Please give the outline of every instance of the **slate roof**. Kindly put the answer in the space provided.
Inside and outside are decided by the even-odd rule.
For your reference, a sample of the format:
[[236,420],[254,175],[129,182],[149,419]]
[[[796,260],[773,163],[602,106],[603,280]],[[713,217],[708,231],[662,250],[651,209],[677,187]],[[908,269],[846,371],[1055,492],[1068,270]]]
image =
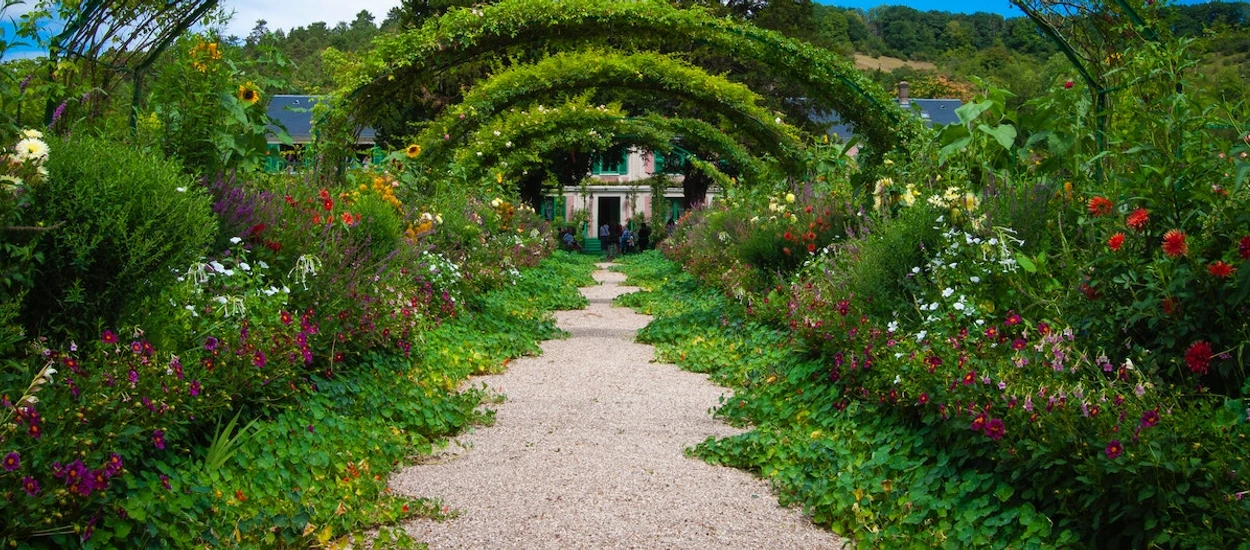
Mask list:
[[[298,144],[306,144],[312,142],[311,128],[313,115],[311,109],[318,100],[319,96],[301,95],[274,95],[268,106],[267,112],[270,117],[284,126],[294,142]],[[366,127],[361,131],[356,144],[373,144],[376,136],[374,129]],[[277,128],[271,124],[270,131],[276,133]],[[278,143],[275,138],[269,137],[270,143]]]
[[[910,99],[911,105],[928,125],[947,125],[959,123],[959,119],[955,112],[964,103],[958,99]],[[849,140],[854,134],[850,125],[842,123],[840,116],[835,112],[814,112],[810,115],[813,122],[820,123],[832,123],[827,134],[837,137],[843,141]]]

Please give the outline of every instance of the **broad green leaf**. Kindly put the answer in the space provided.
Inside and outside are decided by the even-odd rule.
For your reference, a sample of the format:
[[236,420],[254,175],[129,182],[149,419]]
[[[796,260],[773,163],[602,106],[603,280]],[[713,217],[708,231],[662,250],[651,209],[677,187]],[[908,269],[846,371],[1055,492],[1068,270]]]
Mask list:
[[1001,124],[993,128],[983,125],[978,126],[979,130],[992,136],[1005,149],[1010,150],[1014,147],[1014,142],[1017,136],[1017,130],[1013,125],[1005,124]]
[[1033,273],[1037,273],[1037,266],[1029,257],[1019,252],[1015,253],[1015,259],[1026,272]]

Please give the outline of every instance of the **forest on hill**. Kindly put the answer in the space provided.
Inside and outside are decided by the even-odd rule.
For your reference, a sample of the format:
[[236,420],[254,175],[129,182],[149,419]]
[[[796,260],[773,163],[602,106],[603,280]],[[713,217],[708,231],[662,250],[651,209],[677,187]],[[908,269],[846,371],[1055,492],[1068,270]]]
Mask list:
[[[975,89],[974,76],[1006,88],[1022,99],[1034,96],[1044,87],[1069,77],[1070,67],[1057,48],[1028,18],[985,13],[923,12],[906,6],[882,6],[866,10],[825,5],[806,0],[768,1],[731,0],[724,2],[704,0],[672,0],[675,5],[699,5],[723,16],[742,19],[850,57],[856,54],[933,62],[935,69],[902,68],[891,71],[875,71],[874,78],[891,91],[900,80],[910,80],[914,97],[956,97],[968,100]],[[321,93],[334,87],[332,77],[323,67],[323,55],[329,48],[349,54],[366,50],[376,36],[415,26],[452,8],[481,3],[470,0],[406,0],[379,21],[377,15],[362,9],[352,22],[318,23],[292,29],[269,29],[267,21],[258,21],[247,37],[226,37],[228,41],[242,46],[249,57],[257,60],[283,58],[289,93]],[[1169,33],[1194,39],[1193,46],[1204,56],[1202,90],[1222,99],[1235,100],[1247,98],[1246,83],[1250,78],[1250,2],[1211,2],[1196,5],[1170,6]]]

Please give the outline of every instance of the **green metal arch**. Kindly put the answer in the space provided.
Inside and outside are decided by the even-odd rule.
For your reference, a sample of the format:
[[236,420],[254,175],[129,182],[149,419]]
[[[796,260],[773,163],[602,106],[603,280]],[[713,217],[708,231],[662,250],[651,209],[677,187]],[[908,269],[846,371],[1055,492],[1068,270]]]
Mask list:
[[559,41],[570,44],[601,43],[612,38],[622,42],[632,38],[649,40],[671,36],[674,40],[707,44],[726,55],[755,60],[803,88],[807,96],[817,104],[832,106],[868,143],[882,152],[909,146],[912,139],[920,133],[922,126],[887,97],[883,90],[834,54],[750,25],[715,17],[700,9],[682,10],[661,1],[616,2],[599,0],[566,0],[558,1],[506,0],[482,8],[452,11],[422,27],[377,42],[376,57],[362,66],[347,96],[365,112],[390,100],[400,89],[449,68],[513,46]]

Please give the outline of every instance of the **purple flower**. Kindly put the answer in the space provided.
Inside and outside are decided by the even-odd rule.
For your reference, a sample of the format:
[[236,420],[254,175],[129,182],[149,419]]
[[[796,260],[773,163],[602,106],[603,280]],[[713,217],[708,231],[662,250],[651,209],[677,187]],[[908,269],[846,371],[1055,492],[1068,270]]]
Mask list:
[[132,387],[137,383],[139,379],[137,371],[132,369],[128,373],[127,377],[129,382],[131,383]]
[[119,342],[119,339],[116,333],[111,330],[105,330],[101,336],[101,342],[108,344],[115,344]]
[[33,77],[33,73],[26,76],[19,84],[19,94],[24,94],[31,81]]
[[172,490],[169,480],[168,476],[164,474],[160,474],[160,478],[162,486],[167,490]]
[[214,351],[218,346],[219,342],[217,338],[210,336],[205,339],[204,346],[205,350],[210,351]]
[[1005,435],[1005,425],[1003,421],[997,417],[988,421],[985,428],[985,434],[993,440],[999,440]]
[[260,368],[264,367],[267,360],[265,355],[263,351],[257,350],[254,354],[253,359],[253,363],[255,367]]
[[59,119],[63,116],[67,106],[68,99],[62,101],[54,111],[52,117],[50,125],[55,125]]
[[1123,454],[1124,448],[1119,440],[1111,440],[1106,447],[1105,452],[1108,459],[1113,459],[1117,458]]
[[5,457],[3,461],[3,466],[6,471],[14,471],[20,468],[20,456],[18,452],[10,452]]
[[165,433],[163,430],[157,429],[153,432],[152,438],[154,445],[157,449],[163,450],[166,448]]
[[109,477],[111,477],[119,473],[123,468],[124,464],[121,456],[116,453],[110,453],[105,466],[105,471]]
[[1155,410],[1148,410],[1143,413],[1140,423],[1140,427],[1147,428],[1157,425],[1160,419],[1159,413]]
[[22,486],[29,496],[37,496],[41,491],[38,481],[31,477],[27,476],[22,479]]
[[130,348],[132,352],[136,354],[140,354],[143,352],[143,348],[142,344],[138,341],[131,341]]
[[200,394],[202,389],[201,384],[198,380],[193,380],[189,386],[189,394],[194,397]]

